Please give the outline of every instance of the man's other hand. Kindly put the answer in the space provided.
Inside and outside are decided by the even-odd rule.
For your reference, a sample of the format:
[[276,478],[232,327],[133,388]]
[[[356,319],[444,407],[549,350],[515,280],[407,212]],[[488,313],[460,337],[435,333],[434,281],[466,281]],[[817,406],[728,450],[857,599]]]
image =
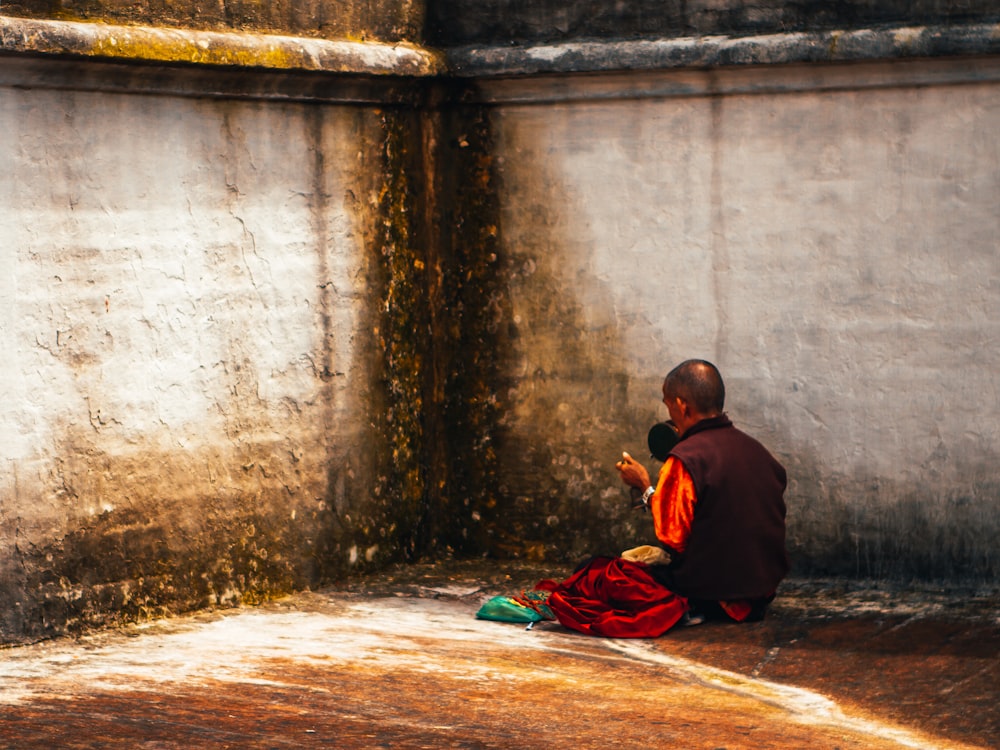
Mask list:
[[643,465],[635,461],[627,452],[623,452],[621,460],[615,465],[619,472],[623,482],[628,485],[639,489],[644,490],[651,485],[648,472]]

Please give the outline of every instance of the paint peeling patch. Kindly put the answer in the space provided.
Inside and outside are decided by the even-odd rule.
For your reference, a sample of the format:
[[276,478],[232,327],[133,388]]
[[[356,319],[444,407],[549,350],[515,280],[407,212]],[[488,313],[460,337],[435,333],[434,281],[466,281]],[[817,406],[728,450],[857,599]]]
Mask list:
[[568,55],[578,50],[578,45],[567,45],[563,46],[539,46],[530,48],[526,51],[529,58],[536,60],[548,62],[553,62],[566,55]]

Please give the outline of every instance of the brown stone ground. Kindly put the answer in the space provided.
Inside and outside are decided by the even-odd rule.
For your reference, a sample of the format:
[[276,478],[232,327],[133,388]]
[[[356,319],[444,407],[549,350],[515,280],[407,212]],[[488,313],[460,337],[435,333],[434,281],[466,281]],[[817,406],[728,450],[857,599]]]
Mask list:
[[673,748],[920,748],[995,747],[1000,733],[1000,597],[993,593],[899,590],[816,581],[786,583],[766,622],[747,625],[712,623],[674,631],[656,641],[587,638],[546,622],[527,632],[523,626],[475,620],[474,611],[490,594],[519,592],[542,577],[561,578],[569,571],[522,565],[455,564],[411,566],[261,607],[205,613],[0,651],[0,747],[11,748],[524,748],[668,747]]

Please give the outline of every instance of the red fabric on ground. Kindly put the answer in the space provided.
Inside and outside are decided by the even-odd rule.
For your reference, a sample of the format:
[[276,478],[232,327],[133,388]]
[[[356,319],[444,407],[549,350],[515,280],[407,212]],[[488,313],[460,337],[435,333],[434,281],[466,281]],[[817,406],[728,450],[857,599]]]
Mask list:
[[749,615],[753,609],[753,605],[749,601],[743,600],[739,600],[731,602],[720,601],[719,604],[723,610],[730,618],[736,622],[743,622]]
[[547,602],[560,623],[567,627],[587,634],[607,637],[626,638],[658,637],[671,628],[687,610],[687,601],[655,581],[644,564],[618,558],[596,557],[560,584],[543,582],[537,587],[552,591]]

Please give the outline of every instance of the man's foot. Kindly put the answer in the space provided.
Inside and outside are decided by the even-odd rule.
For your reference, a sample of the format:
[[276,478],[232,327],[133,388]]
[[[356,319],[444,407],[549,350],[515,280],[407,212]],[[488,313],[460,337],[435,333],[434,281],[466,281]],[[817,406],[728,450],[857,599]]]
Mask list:
[[681,627],[690,627],[699,625],[705,622],[705,615],[695,611],[689,611],[684,614],[680,622]]

